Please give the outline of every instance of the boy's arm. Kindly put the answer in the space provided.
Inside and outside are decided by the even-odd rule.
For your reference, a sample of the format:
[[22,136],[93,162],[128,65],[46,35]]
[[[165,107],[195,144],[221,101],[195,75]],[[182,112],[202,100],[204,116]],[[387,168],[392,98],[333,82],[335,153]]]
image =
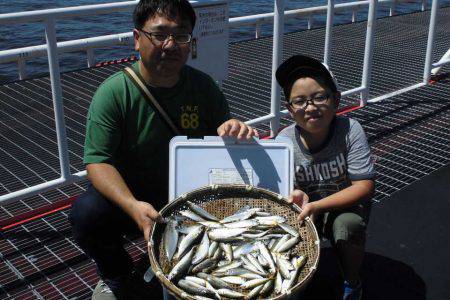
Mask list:
[[373,180],[359,180],[357,181],[352,181],[352,185],[340,191],[322,199],[317,201],[306,204],[300,217],[300,220],[312,214],[318,214],[329,211],[336,210],[344,209],[353,206],[359,202],[368,201],[373,197],[375,185]]

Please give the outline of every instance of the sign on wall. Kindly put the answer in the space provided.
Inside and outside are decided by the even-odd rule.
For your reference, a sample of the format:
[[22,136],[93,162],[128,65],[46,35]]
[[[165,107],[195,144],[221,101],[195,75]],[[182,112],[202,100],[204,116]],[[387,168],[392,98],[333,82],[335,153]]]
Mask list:
[[188,64],[203,71],[211,76],[216,80],[220,82],[227,78],[228,72],[228,20],[228,1],[220,0],[214,1],[190,1],[196,11],[197,19],[196,25],[193,34],[193,39],[191,45],[191,53]]

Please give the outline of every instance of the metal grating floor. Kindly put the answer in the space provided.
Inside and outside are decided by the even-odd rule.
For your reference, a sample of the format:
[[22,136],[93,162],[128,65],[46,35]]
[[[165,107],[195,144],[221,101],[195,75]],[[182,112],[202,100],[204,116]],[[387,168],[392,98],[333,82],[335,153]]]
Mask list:
[[[375,200],[382,203],[384,199],[424,176],[449,164],[450,141],[450,82],[446,79],[431,86],[408,92],[381,103],[373,104],[348,114],[361,122],[367,133],[376,161],[378,176]],[[94,266],[72,241],[67,217],[68,211],[62,211],[0,233],[0,297],[20,299],[54,299],[89,298],[97,278]],[[44,77],[0,85],[0,195],[32,185],[57,178],[59,168],[49,78]],[[371,94],[375,96],[386,93],[400,86],[407,86],[421,80],[428,29],[429,12],[380,19],[375,27],[377,32]],[[233,43],[230,47],[229,79],[222,84],[234,116],[246,120],[269,113],[271,52],[272,42],[270,38]],[[91,97],[99,84],[111,74],[122,69],[125,64],[114,64],[62,74],[63,94],[72,172],[83,170],[82,157],[85,118]],[[362,71],[366,22],[334,27],[332,68],[344,90],[358,86]],[[0,221],[58,200],[78,194],[83,191],[86,183],[82,182],[0,207]],[[319,29],[285,34],[285,58],[295,53],[302,53],[321,58],[325,29]],[[450,8],[441,8],[439,12],[434,59],[439,59],[450,46]],[[142,240],[133,240],[127,246],[137,259],[145,248]],[[352,103],[353,99],[345,99],[343,105]],[[291,120],[284,119],[282,124],[287,125]],[[263,125],[260,130],[268,130]]]

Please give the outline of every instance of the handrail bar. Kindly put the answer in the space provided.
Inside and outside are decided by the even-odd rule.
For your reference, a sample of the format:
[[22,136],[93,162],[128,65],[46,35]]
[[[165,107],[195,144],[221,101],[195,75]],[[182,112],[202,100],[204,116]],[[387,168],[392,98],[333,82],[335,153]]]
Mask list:
[[103,14],[122,11],[128,11],[134,8],[138,1],[127,1],[125,2],[117,2],[101,4],[88,5],[57,8],[40,10],[0,14],[0,24],[30,23],[31,22],[41,22],[47,19],[61,19],[80,16]]

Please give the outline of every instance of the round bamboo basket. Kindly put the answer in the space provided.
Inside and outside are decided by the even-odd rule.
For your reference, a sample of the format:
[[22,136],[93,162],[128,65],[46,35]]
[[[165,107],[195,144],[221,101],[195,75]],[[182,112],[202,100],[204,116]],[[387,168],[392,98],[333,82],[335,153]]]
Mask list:
[[[300,227],[297,218],[301,210],[297,205],[287,203],[286,199],[280,195],[264,189],[246,185],[213,185],[196,189],[177,198],[164,207],[160,213],[164,218],[175,215],[179,215],[180,211],[188,209],[186,201],[190,201],[197,204],[210,213],[220,219],[233,214],[244,206],[258,207],[269,213],[285,217],[288,224],[297,229],[302,239],[293,250],[293,255],[299,256],[304,255],[307,259],[306,263],[299,275],[297,284],[285,293],[276,295],[273,291],[270,295],[265,295],[263,299],[294,299],[297,294],[307,286],[317,268],[320,252],[320,245],[317,231],[312,221],[308,217]],[[160,282],[170,293],[178,299],[193,299],[195,298],[178,287],[166,277],[177,261],[168,262],[164,252],[162,240],[165,224],[154,223],[151,229],[150,238],[148,245],[148,253],[152,269]]]

